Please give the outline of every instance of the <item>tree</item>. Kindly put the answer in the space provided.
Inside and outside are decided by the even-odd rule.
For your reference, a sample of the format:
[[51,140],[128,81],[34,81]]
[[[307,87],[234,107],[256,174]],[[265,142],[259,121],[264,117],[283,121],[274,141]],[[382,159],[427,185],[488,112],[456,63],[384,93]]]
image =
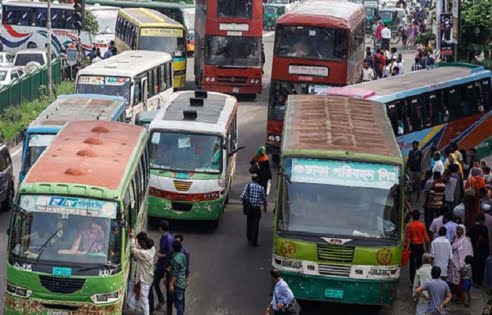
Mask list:
[[460,44],[462,52],[466,54],[469,61],[470,59],[470,53],[475,54],[484,51],[485,57],[490,58],[490,50],[492,46],[492,0],[461,0],[461,42]]
[[90,11],[86,10],[85,11],[85,21],[84,28],[83,30],[88,32],[91,34],[97,34],[99,31],[99,27],[98,22],[96,18]]

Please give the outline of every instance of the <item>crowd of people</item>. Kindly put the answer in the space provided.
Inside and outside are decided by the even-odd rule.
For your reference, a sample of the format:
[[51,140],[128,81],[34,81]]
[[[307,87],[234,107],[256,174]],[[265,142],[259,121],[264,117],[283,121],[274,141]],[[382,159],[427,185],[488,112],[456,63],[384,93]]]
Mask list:
[[454,298],[456,303],[469,307],[471,302],[471,293],[472,287],[492,288],[492,176],[486,163],[476,158],[476,152],[473,148],[469,150],[460,149],[456,143],[452,143],[441,152],[430,147],[428,158],[424,158],[424,152],[420,150],[418,141],[413,141],[413,149],[409,152],[406,170],[409,181],[409,193],[408,201],[415,205],[423,205],[424,220],[421,220],[421,212],[416,208],[408,215],[405,231],[405,248],[409,253],[409,269],[414,297],[417,303],[416,315],[443,312],[444,306]]
[[103,56],[101,53],[100,48],[92,47],[91,52],[89,52],[87,56],[91,64],[96,63],[104,59],[107,59],[117,54],[117,49],[114,41],[110,41],[108,48],[105,52]]

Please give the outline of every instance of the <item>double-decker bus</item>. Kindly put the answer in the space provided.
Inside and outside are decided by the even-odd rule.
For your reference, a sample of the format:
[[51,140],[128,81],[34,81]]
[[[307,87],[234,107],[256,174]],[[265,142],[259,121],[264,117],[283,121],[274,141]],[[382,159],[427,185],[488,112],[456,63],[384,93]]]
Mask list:
[[236,154],[238,149],[237,101],[235,97],[219,93],[199,91],[184,91],[174,93],[151,122],[149,127],[150,137],[150,166],[151,170],[149,208],[149,216],[181,220],[202,220],[211,221],[216,225],[229,199],[232,181],[236,163]]
[[186,81],[186,66],[187,62],[186,43],[186,34],[184,26],[172,19],[154,10],[139,8],[129,8],[119,10],[116,26],[116,38],[115,43],[119,51],[134,50],[144,50],[164,52],[171,54],[173,61],[174,83],[174,88],[184,88]]
[[146,110],[156,110],[161,102],[164,102],[173,92],[173,83],[172,60],[171,56],[167,53],[151,51],[125,51],[112,57],[93,64],[77,72],[75,93],[82,94],[97,94],[123,96],[127,103],[127,108],[126,112],[127,120],[134,122],[136,113]]
[[125,112],[126,102],[123,97],[90,94],[74,94],[70,95],[61,95],[38,116],[28,127],[24,133],[22,151],[22,156],[18,182],[22,182],[25,176],[52,140],[65,124],[66,122],[76,120],[107,120],[125,122],[126,118]]
[[280,152],[281,137],[283,125],[283,119],[287,97],[292,94],[313,94],[327,86],[342,86],[356,83],[360,80],[364,53],[364,43],[365,9],[362,5],[344,1],[324,1],[315,0],[303,2],[278,19],[276,26],[269,101],[268,106],[267,135],[266,144],[267,150],[276,161]]
[[73,121],[67,123],[29,172],[20,185],[9,228],[8,262],[6,275],[5,314],[118,314],[122,313],[124,297],[129,282],[135,275],[132,268],[128,235],[130,228],[136,235],[146,226],[149,177],[148,133],[143,127],[108,121]]
[[196,83],[201,89],[231,94],[248,94],[255,95],[262,92],[262,69],[264,61],[262,44],[263,22],[262,0],[196,0],[195,32],[195,44],[198,48],[195,52],[195,62],[194,71]]
[[391,304],[395,297],[400,273],[403,242],[403,218],[404,204],[403,173],[404,161],[383,106],[377,102],[346,97],[314,95],[292,95],[288,98],[277,188],[272,265],[280,271],[297,299],[355,304],[371,304],[376,305]]
[[[3,1],[2,8],[0,32],[0,40],[2,43],[5,51],[14,52],[28,48],[44,48],[47,43],[47,6],[46,2],[21,1]],[[51,7],[52,43],[53,49],[58,53],[67,46],[75,45],[78,40],[77,31],[74,30],[72,17],[74,13],[73,5],[69,4],[57,4],[53,3]],[[88,32],[81,32],[80,40],[82,48],[86,50],[90,50],[92,46],[91,37]]]
[[[403,75],[345,87],[331,92],[328,88],[325,93],[332,94],[343,93],[348,96],[354,88],[368,92],[366,98],[384,103],[395,134],[405,157],[411,149],[412,141],[419,141],[421,147],[427,154],[432,146],[442,151],[452,142],[456,142],[460,148],[469,149],[473,147],[479,149],[480,155],[476,158],[482,158],[492,154],[492,135],[490,131],[492,124],[492,72],[480,66],[464,64],[450,64],[442,63],[431,69],[411,72]],[[426,154],[426,159],[431,158]]]

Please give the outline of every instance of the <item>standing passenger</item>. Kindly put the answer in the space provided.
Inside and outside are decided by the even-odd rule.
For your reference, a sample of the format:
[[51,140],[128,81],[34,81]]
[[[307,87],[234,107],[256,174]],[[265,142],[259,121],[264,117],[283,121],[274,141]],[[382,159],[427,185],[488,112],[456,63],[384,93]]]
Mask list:
[[242,194],[241,195],[241,199],[246,208],[247,222],[247,239],[250,245],[258,246],[258,241],[259,225],[261,217],[261,207],[263,206],[265,214],[267,210],[267,202],[266,198],[265,189],[258,182],[258,174],[252,174],[252,183],[247,184]]

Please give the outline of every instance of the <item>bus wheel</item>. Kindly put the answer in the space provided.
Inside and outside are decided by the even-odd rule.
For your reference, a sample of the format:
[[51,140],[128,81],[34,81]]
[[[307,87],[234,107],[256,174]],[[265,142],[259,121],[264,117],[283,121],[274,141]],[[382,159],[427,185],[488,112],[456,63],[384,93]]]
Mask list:
[[27,48],[34,49],[32,48],[37,48],[37,45],[33,42],[29,42],[27,46]]

